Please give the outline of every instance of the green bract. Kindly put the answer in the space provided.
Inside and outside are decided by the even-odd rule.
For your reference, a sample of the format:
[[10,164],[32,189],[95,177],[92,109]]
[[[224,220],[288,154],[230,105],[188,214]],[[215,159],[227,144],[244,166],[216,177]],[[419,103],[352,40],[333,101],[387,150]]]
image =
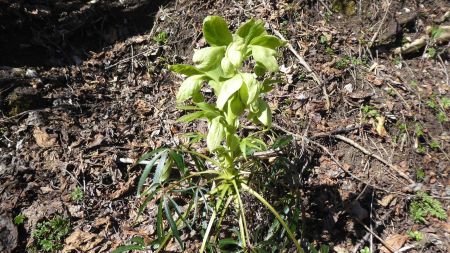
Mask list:
[[[206,136],[201,134],[191,134],[196,141],[204,138],[211,157],[184,147],[175,149],[163,148],[144,154],[140,161],[153,157],[147,164],[138,183],[138,195],[143,197],[144,206],[155,198],[158,204],[157,222],[156,226],[157,238],[153,244],[157,245],[158,253],[173,236],[184,250],[179,230],[187,228],[194,229],[197,209],[203,202],[205,207],[203,212],[210,222],[202,222],[201,233],[203,237],[200,252],[211,249],[211,240],[220,248],[221,243],[227,242],[242,247],[246,252],[250,239],[245,216],[245,208],[240,197],[243,191],[251,194],[270,210],[294,244],[298,252],[304,252],[291,229],[284,221],[279,213],[257,192],[248,185],[252,170],[261,164],[246,158],[254,152],[266,150],[267,146],[264,140],[258,138],[256,133],[245,135],[241,129],[240,121],[244,115],[250,120],[266,128],[271,127],[272,117],[270,107],[263,98],[263,94],[269,92],[278,81],[269,77],[271,73],[279,71],[276,57],[276,49],[286,43],[274,36],[268,35],[261,20],[252,19],[240,26],[235,34],[231,34],[223,18],[216,16],[208,16],[203,23],[203,34],[210,47],[195,50],[193,57],[193,65],[172,65],[170,70],[186,76],[177,93],[178,108],[187,112],[177,122],[190,122],[197,119],[202,119],[208,122],[208,132]],[[239,226],[239,242],[231,238],[218,241],[219,234],[213,232],[220,227],[224,216],[229,208],[234,208]],[[191,199],[183,209],[178,206],[175,196],[181,194],[190,195],[179,199]],[[145,191],[143,187],[153,167],[156,167],[151,185]],[[210,86],[214,93],[213,99],[201,93],[204,86]],[[178,168],[181,178],[170,179],[172,166]],[[196,165],[190,170],[184,162],[185,155]],[[163,215],[171,230],[166,233],[164,228]],[[133,247],[141,249],[143,244],[134,244],[122,249]],[[254,73],[244,71],[244,69],[254,69]]]
[[[272,35],[268,35],[264,28],[264,22],[252,19],[239,27],[236,34],[231,34],[223,18],[215,16],[208,16],[203,23],[203,31],[206,41],[212,46],[196,50],[193,57],[194,66],[184,65],[172,65],[170,70],[187,76],[180,88],[177,95],[177,101],[182,103],[192,97],[196,107],[204,99],[200,91],[203,83],[208,83],[213,90],[217,98],[215,106],[219,115],[213,118],[204,113],[197,113],[188,117],[204,118],[208,120],[210,131],[207,137],[208,149],[212,152],[222,146],[224,151],[228,151],[231,158],[235,158],[241,154],[235,151],[230,145],[239,146],[240,140],[236,135],[239,125],[238,120],[247,110],[250,121],[258,122],[267,127],[271,126],[271,113],[269,105],[261,98],[262,94],[270,90],[270,85],[277,81],[269,79],[257,79],[267,72],[278,72],[278,65],[275,57],[276,53],[276,48],[285,45],[285,42]],[[254,59],[253,63],[256,73],[245,73],[242,69],[244,62],[252,63],[249,59]],[[186,117],[181,119],[186,122]],[[209,107],[215,107],[211,103]]]

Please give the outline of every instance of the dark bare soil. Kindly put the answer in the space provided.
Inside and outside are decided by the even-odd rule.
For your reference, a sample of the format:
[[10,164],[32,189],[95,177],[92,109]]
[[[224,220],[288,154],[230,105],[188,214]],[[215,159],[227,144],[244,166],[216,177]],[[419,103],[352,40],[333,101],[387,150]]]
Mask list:
[[[180,0],[176,1],[0,1],[0,252],[26,252],[33,243],[32,232],[39,222],[59,216],[70,219],[70,233],[64,243],[64,252],[107,252],[126,243],[135,235],[149,241],[155,238],[155,206],[149,205],[136,224],[137,211],[141,203],[135,196],[136,186],[142,167],[123,162],[123,158],[138,159],[144,152],[163,146],[176,146],[182,142],[182,134],[188,131],[205,131],[201,124],[184,125],[174,122],[182,115],[175,107],[175,95],[181,80],[167,69],[171,63],[190,63],[193,49],[205,46],[201,31],[202,19],[209,15],[222,15],[234,29],[251,17],[263,19],[271,33],[280,33],[310,66],[319,79],[318,83],[289,48],[282,48],[280,63],[283,81],[268,97],[274,116],[273,135],[290,134],[307,137],[311,142],[296,140],[284,155],[292,164],[287,170],[262,172],[254,182],[269,182],[259,185],[278,210],[294,208],[292,199],[301,211],[289,213],[300,218],[304,242],[330,246],[331,252],[358,252],[366,246],[372,247],[373,252],[388,252],[383,243],[396,250],[403,248],[404,252],[450,252],[450,223],[429,216],[425,224],[414,223],[410,216],[409,206],[416,192],[423,191],[440,201],[450,216],[450,108],[444,106],[442,100],[450,98],[450,42],[436,43],[429,38],[426,46],[437,52],[431,57],[426,48],[404,55],[393,54],[393,49],[427,34],[426,27],[450,26],[450,19],[441,18],[450,10],[450,3],[444,0],[388,1],[290,1],[286,0],[236,1],[225,0],[211,1]],[[249,197],[244,196],[251,207],[248,215],[251,227],[258,231],[267,231],[274,218]],[[186,235],[187,252],[198,252],[199,234]],[[423,241],[415,242],[405,234],[413,229],[426,235]],[[73,201],[71,194],[77,186],[85,194],[81,201]],[[19,213],[26,216],[24,223],[16,226],[12,221]],[[162,43],[153,39],[163,31],[168,40]],[[181,252],[175,241],[167,247],[173,252]]]

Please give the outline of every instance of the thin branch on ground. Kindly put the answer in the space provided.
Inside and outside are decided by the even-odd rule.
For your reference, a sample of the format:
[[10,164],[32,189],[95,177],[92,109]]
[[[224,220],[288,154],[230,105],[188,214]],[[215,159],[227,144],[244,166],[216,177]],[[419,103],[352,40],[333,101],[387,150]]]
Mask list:
[[411,184],[415,184],[415,183],[410,177],[400,170],[399,171],[398,167],[392,164],[381,157],[371,152],[352,140],[344,136],[340,135],[333,135],[334,138],[338,139],[347,143],[358,149],[365,154],[370,156],[376,159],[384,164],[396,172]]
[[[322,81],[318,76],[312,69],[310,66],[302,56],[294,49],[292,45],[288,42],[287,44],[287,48],[291,51],[298,60],[301,65],[306,69],[309,74],[318,85],[322,86],[322,88],[326,102],[326,110],[330,109],[331,105],[328,93],[325,86]],[[287,41],[284,37],[279,31],[272,27],[271,28],[275,35],[284,40]]]

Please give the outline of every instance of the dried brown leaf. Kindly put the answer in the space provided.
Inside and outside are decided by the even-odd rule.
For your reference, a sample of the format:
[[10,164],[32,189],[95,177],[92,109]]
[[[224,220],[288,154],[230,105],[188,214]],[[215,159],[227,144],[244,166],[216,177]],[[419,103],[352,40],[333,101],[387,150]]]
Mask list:
[[[388,236],[388,237],[385,241],[385,242],[392,250],[396,251],[398,250],[405,244],[409,237],[408,235],[395,234]],[[383,246],[380,250],[381,253],[390,253],[390,252],[387,248]]]

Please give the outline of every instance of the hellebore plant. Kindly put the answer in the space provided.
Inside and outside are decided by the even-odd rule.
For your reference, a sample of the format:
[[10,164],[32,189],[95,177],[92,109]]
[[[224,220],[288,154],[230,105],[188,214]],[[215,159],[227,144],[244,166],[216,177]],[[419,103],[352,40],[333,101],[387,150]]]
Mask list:
[[[138,184],[138,195],[145,197],[140,213],[149,202],[158,203],[157,224],[157,240],[153,243],[159,252],[173,236],[184,250],[180,234],[180,229],[193,229],[199,206],[204,205],[209,217],[208,223],[201,232],[203,239],[200,250],[202,253],[218,235],[217,230],[221,225],[227,211],[230,207],[234,208],[238,217],[240,246],[246,251],[252,250],[245,214],[245,209],[241,197],[242,192],[247,192],[255,197],[270,210],[283,227],[299,252],[304,252],[294,234],[278,212],[257,192],[247,184],[253,163],[249,156],[255,151],[262,151],[268,148],[263,140],[257,138],[255,134],[244,136],[240,122],[245,115],[248,120],[269,129],[273,120],[269,104],[262,98],[262,94],[269,92],[277,81],[269,77],[279,70],[276,58],[276,49],[286,42],[266,33],[263,21],[252,19],[240,26],[234,35],[230,32],[224,19],[217,16],[208,16],[203,23],[203,34],[210,46],[195,51],[193,57],[193,65],[173,65],[169,68],[174,72],[188,76],[181,85],[177,94],[178,109],[190,112],[177,121],[186,122],[201,119],[208,121],[208,130],[206,141],[210,156],[185,148],[172,149],[162,148],[146,154],[139,161],[153,157],[145,168]],[[144,184],[152,168],[157,163],[152,184],[143,191]],[[206,84],[212,89],[215,96],[206,98],[201,90]],[[192,170],[188,170],[184,160],[188,155],[195,165]],[[172,167],[178,168],[181,177],[175,179],[170,176]],[[170,229],[166,233],[164,228],[163,215]],[[175,199],[179,202],[188,203],[181,208]],[[253,67],[253,73],[243,71]],[[191,196],[188,201],[183,193]],[[210,103],[215,98],[215,103]]]

